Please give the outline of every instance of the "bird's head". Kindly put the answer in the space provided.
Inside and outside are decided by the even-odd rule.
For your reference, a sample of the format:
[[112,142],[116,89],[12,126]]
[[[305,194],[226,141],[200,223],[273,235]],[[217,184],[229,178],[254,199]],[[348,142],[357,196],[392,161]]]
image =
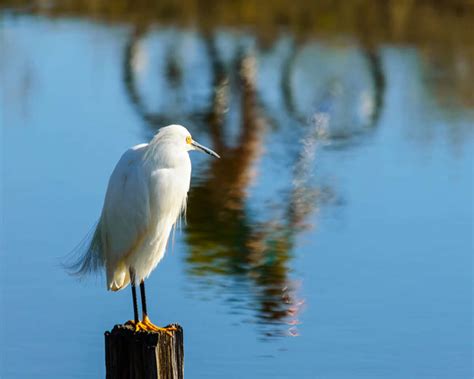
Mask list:
[[186,128],[180,125],[170,125],[165,127],[160,128],[159,131],[155,137],[157,141],[173,144],[175,147],[186,150],[184,151],[198,150],[206,153],[217,158],[221,158],[217,153],[193,140],[192,136]]

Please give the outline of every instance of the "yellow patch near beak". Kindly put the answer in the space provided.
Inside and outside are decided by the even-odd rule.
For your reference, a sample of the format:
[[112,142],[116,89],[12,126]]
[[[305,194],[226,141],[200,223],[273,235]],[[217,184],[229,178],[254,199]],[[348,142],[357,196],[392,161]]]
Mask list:
[[192,143],[192,139],[191,136],[187,136],[186,138],[186,142],[187,144],[191,144]]

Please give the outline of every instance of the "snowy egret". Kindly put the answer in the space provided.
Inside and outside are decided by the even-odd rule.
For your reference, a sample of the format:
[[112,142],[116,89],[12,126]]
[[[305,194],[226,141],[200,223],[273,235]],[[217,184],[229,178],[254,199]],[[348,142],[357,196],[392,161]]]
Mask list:
[[[101,215],[90,244],[84,254],[72,266],[74,272],[80,275],[105,268],[108,290],[119,291],[131,283],[134,313],[134,320],[129,322],[138,330],[154,331],[163,330],[152,323],[147,314],[144,282],[163,257],[170,233],[178,218],[186,209],[187,194],[190,186],[191,164],[188,152],[192,150],[199,150],[215,157],[219,158],[218,154],[194,141],[186,128],[179,125],[172,125],[161,128],[148,144],[136,145],[125,152],[117,164],[110,178]],[[138,283],[140,287],[143,318],[139,321],[136,291]]]

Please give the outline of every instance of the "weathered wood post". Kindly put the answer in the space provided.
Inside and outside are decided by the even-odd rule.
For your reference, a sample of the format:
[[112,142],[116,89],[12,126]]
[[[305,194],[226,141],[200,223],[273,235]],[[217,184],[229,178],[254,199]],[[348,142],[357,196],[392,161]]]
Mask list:
[[178,324],[171,324],[178,330],[172,331],[169,335],[165,332],[145,332],[143,331],[135,332],[132,326],[128,325],[116,325],[111,332],[105,332],[106,374],[106,379],[154,379],[158,378],[181,379],[184,377],[184,354],[183,329]]

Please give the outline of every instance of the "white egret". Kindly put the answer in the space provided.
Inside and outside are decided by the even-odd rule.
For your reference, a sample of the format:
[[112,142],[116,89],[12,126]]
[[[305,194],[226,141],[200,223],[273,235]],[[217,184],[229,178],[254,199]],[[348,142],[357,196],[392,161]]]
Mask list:
[[[137,145],[126,151],[117,164],[110,178],[101,215],[90,244],[86,252],[73,266],[74,271],[80,275],[105,268],[108,290],[116,291],[121,290],[131,283],[134,312],[134,320],[128,322],[135,326],[135,330],[157,331],[162,329],[152,323],[147,314],[144,282],[163,257],[170,233],[178,218],[186,209],[187,194],[190,186],[191,164],[188,152],[192,150],[200,150],[218,158],[218,154],[194,141],[186,128],[179,125],[170,125],[160,129],[150,143]],[[138,283],[140,287],[143,318],[139,321],[136,291]]]

